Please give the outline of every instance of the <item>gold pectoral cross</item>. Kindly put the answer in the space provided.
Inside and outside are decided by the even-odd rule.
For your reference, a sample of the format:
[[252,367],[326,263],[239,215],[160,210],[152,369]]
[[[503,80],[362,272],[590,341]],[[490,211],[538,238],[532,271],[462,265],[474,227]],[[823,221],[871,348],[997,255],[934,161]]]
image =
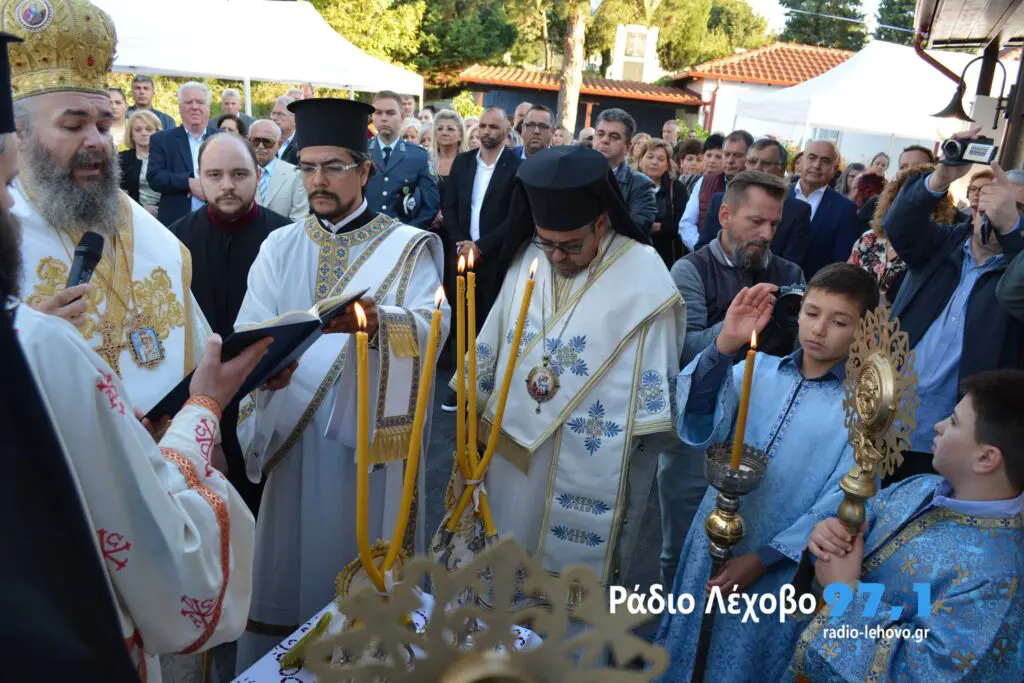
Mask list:
[[119,360],[122,350],[127,346],[123,339],[123,329],[106,319],[102,319],[96,330],[101,334],[102,342],[95,350],[107,363],[120,378]]

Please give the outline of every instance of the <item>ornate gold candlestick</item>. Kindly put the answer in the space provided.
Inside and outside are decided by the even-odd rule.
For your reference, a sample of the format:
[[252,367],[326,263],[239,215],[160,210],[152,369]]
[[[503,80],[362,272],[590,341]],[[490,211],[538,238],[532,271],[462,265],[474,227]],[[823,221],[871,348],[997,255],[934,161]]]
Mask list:
[[856,463],[839,483],[845,497],[836,514],[851,534],[857,532],[866,520],[866,501],[877,492],[876,478],[892,473],[902,461],[901,453],[909,448],[910,436],[916,426],[916,413],[919,401],[915,391],[917,375],[914,365],[914,353],[909,347],[908,335],[899,329],[899,320],[890,320],[888,308],[882,306],[864,316],[858,328],[846,366],[844,405],[849,442],[853,448]]
[[[742,540],[745,532],[743,519],[739,512],[741,497],[751,492],[759,486],[768,464],[766,453],[745,443],[739,469],[733,469],[730,462],[733,446],[730,442],[712,445],[708,448],[704,466],[706,478],[718,492],[715,509],[708,514],[705,523],[705,530],[710,542],[709,551],[712,561],[709,579],[718,574],[732,554],[732,548]],[[715,618],[714,611],[703,614],[692,680],[696,683],[703,681]]]

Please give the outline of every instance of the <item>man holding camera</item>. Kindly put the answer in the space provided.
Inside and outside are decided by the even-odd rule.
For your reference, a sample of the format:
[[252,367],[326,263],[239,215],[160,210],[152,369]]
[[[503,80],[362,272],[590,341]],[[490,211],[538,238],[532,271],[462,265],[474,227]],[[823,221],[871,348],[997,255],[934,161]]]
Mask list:
[[[908,274],[890,312],[909,335],[911,348],[915,349],[920,403],[909,452],[904,453],[904,462],[883,482],[887,485],[919,473],[932,472],[933,426],[950,414],[956,403],[959,379],[979,372],[1020,366],[1024,351],[1024,326],[999,304],[996,294],[997,283],[1006,267],[1024,247],[1018,203],[1024,201],[1024,175],[1012,170],[1008,177],[996,163],[991,166],[996,181],[981,189],[978,210],[973,218],[951,225],[935,224],[929,217],[952,183],[970,173],[972,164],[952,158],[948,152],[932,174],[909,180],[884,218],[883,228],[897,254],[908,265]],[[952,137],[962,143],[978,140],[978,127]]]
[[[804,276],[799,266],[772,253],[770,246],[782,216],[788,188],[780,177],[749,169],[733,176],[724,195],[715,220],[722,225],[717,237],[706,248],[692,252],[674,264],[671,274],[687,305],[687,329],[681,363],[682,368],[713,342],[721,330],[729,307],[742,289],[761,283],[769,283],[781,288],[804,285]],[[707,487],[700,449],[678,442],[672,449],[659,455],[658,480],[662,514],[663,546],[661,562],[663,584],[671,584],[689,526]],[[799,301],[799,293],[781,298],[773,317],[759,334],[758,346],[761,351],[780,357],[792,352],[795,342],[795,320],[799,305],[789,309],[793,320],[788,320],[782,299]]]

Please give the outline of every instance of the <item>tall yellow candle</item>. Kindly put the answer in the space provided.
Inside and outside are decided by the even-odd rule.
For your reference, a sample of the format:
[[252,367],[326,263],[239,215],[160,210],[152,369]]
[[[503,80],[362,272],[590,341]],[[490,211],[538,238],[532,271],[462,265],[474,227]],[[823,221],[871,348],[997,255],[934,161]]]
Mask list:
[[[473,479],[478,480],[482,479],[493,457],[496,448],[506,406],[508,394],[516,365],[517,356],[535,284],[534,276],[538,265],[538,259],[535,258],[529,270],[529,277],[525,284],[519,315],[511,342],[507,349],[508,360],[498,398],[494,420],[483,457],[475,469]],[[476,485],[467,485],[463,491],[454,512],[446,528],[453,533],[472,496]]]
[[365,330],[367,323],[365,313],[360,304],[355,303],[355,312],[361,330],[356,333],[357,357],[357,497],[356,526],[357,542],[360,561],[364,570],[379,591],[383,591],[385,587],[383,576],[373,561],[368,538],[369,440],[368,380],[368,336]]
[[466,433],[466,396],[465,375],[466,339],[466,279],[463,274],[466,266],[465,256],[460,256],[458,260],[458,269],[455,306],[457,346],[456,357],[456,390],[457,398],[456,421],[456,457],[461,471],[465,476],[468,472]]
[[746,356],[743,383],[730,463],[731,468],[738,471],[744,449],[744,438],[749,406],[757,345],[756,331],[753,331],[751,341],[751,347]]
[[[477,326],[475,293],[476,289],[476,281],[473,252],[471,250],[468,257],[467,288],[467,322],[469,343],[468,372],[468,426],[467,449],[467,469],[463,472],[464,478],[470,478],[472,472],[477,467],[478,459],[477,432],[478,426],[477,405],[477,369],[476,348]],[[480,497],[480,513],[486,533],[489,537],[497,535],[486,494],[482,493]]]
[[436,307],[432,314],[431,324],[426,351],[421,358],[421,373],[411,437],[407,456],[401,501],[395,528],[383,565],[385,571],[390,570],[394,565],[400,551],[407,527],[417,479],[426,409],[430,401],[433,377],[436,364],[441,327],[441,304],[444,300],[443,288],[439,287],[435,298]]

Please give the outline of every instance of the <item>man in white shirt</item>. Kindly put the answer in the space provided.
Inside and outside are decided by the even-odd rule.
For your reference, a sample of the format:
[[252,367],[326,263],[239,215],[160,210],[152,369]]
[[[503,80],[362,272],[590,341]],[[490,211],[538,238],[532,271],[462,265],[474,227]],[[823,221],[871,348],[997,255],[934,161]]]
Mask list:
[[[509,122],[504,110],[492,106],[482,114],[478,127],[481,145],[479,149],[461,153],[454,159],[446,187],[445,203],[442,209],[448,266],[446,270],[454,273],[458,256],[472,253],[479,286],[477,296],[477,320],[484,320],[493,302],[493,292],[483,285],[492,279],[494,260],[502,246],[505,231],[504,222],[508,214],[516,174],[522,159],[510,150],[506,150],[504,142],[509,130]],[[455,393],[451,390],[442,403],[442,409],[449,413],[455,410]],[[455,286],[453,277],[447,284],[449,288]]]
[[681,239],[688,250],[695,250],[707,211],[715,194],[723,192],[732,177],[745,169],[747,151],[754,141],[751,135],[743,130],[735,130],[726,137],[722,145],[722,167],[720,172],[716,169],[710,169],[706,159],[704,175],[694,184],[679,224],[679,231]]
[[237,89],[233,88],[227,88],[222,90],[221,97],[222,113],[227,114],[231,114],[240,118],[247,127],[252,125],[255,120],[252,116],[242,111],[242,106],[241,95]]
[[824,140],[810,141],[804,150],[800,180],[792,186],[791,196],[807,203],[811,209],[811,238],[809,248],[802,264],[806,278],[810,280],[819,269],[831,263],[848,260],[854,243],[860,234],[856,205],[840,193],[830,188],[829,184],[833,178],[840,155],[834,143]]
[[302,220],[308,212],[308,200],[301,176],[297,172],[295,166],[277,157],[277,153],[281,145],[281,128],[271,120],[257,120],[250,125],[248,137],[255,150],[257,161],[263,169],[257,187],[256,200],[258,204],[294,221]]
[[280,148],[276,154],[277,158],[282,159],[293,165],[297,165],[297,149],[294,144],[296,126],[295,121],[295,115],[287,108],[295,99],[286,95],[277,98],[269,118],[281,129],[281,141]]

